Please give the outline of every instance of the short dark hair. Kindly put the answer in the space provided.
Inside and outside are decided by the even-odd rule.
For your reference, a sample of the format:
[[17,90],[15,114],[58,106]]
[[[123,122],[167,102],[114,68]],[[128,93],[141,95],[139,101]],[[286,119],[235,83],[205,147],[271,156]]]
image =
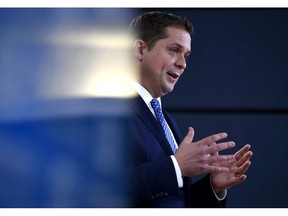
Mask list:
[[167,38],[167,33],[166,28],[171,26],[180,28],[187,31],[191,35],[195,32],[192,23],[186,18],[162,12],[156,11],[151,11],[153,12],[148,12],[138,16],[133,19],[129,27],[129,32],[135,37],[144,41],[148,45],[148,49],[152,48],[159,39]]

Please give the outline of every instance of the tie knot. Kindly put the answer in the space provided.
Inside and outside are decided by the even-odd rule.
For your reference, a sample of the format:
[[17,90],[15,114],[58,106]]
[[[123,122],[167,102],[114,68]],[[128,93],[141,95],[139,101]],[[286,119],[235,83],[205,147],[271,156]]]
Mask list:
[[156,99],[152,99],[150,103],[151,103],[152,108],[155,110],[160,109],[160,104],[158,100]]

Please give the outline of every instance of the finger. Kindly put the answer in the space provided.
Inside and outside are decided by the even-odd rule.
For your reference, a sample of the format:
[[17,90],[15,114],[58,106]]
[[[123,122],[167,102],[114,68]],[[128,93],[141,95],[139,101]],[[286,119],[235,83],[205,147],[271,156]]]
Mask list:
[[235,173],[235,176],[238,177],[242,176],[248,169],[250,167],[251,163],[251,161],[246,161],[240,168],[239,167]]
[[234,155],[219,155],[221,156],[217,155],[213,156],[212,155],[209,157],[208,158],[209,165],[210,164],[225,162],[228,162],[232,160],[234,160]]
[[187,143],[191,143],[194,137],[194,135],[195,133],[193,128],[191,127],[188,128],[188,133],[187,134],[183,140],[183,142]]
[[211,173],[225,173],[229,172],[229,169],[226,167],[217,166],[209,165],[210,166],[206,166],[206,172]]
[[227,133],[217,133],[219,134],[215,134],[211,136],[205,138],[199,141],[200,144],[203,145],[207,145],[209,146],[216,143],[218,141],[222,139],[227,138],[228,134],[227,136]]
[[237,152],[236,151],[235,156],[236,160],[240,160],[249,150],[251,146],[248,144],[247,144]]
[[211,140],[216,143],[216,142],[220,140],[228,137],[228,134],[226,133],[219,133],[211,136]]
[[238,159],[237,164],[236,162],[237,167],[241,167],[246,161],[250,160],[251,156],[252,158],[253,152],[252,151],[248,151],[242,158]]
[[242,176],[231,177],[233,178],[229,181],[231,181],[228,187],[229,188],[236,185],[241,183],[246,180],[247,176],[245,175],[240,175]]
[[213,155],[218,152],[231,148],[235,147],[235,142],[231,141],[227,142],[216,144],[209,146],[207,150],[207,154]]
[[246,180],[247,176],[246,175],[242,175],[238,177],[235,177],[232,182],[231,186],[234,186],[241,183]]

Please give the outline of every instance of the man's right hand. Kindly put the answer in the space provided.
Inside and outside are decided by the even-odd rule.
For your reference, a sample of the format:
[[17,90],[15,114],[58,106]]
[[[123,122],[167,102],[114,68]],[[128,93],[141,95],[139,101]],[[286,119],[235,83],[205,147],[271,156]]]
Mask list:
[[210,164],[226,161],[233,160],[235,155],[220,155],[215,153],[234,147],[235,143],[231,141],[227,142],[219,143],[217,144],[216,142],[227,137],[227,133],[219,133],[205,138],[196,142],[192,142],[194,135],[194,129],[189,126],[188,133],[180,145],[177,151],[174,155],[178,163],[182,173],[182,176],[186,176],[189,177],[199,175],[206,173],[214,173],[227,172],[230,170],[226,167],[214,166]]

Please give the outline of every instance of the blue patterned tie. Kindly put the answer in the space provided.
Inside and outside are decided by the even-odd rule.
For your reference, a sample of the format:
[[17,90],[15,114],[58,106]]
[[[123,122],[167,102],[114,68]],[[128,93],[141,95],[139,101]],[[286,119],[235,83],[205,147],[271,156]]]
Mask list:
[[175,144],[171,133],[168,127],[168,125],[165,119],[161,108],[160,105],[159,101],[156,99],[152,99],[151,103],[150,101],[152,107],[154,110],[157,118],[164,131],[166,137],[168,141],[173,152],[174,153],[175,153],[177,149]]

